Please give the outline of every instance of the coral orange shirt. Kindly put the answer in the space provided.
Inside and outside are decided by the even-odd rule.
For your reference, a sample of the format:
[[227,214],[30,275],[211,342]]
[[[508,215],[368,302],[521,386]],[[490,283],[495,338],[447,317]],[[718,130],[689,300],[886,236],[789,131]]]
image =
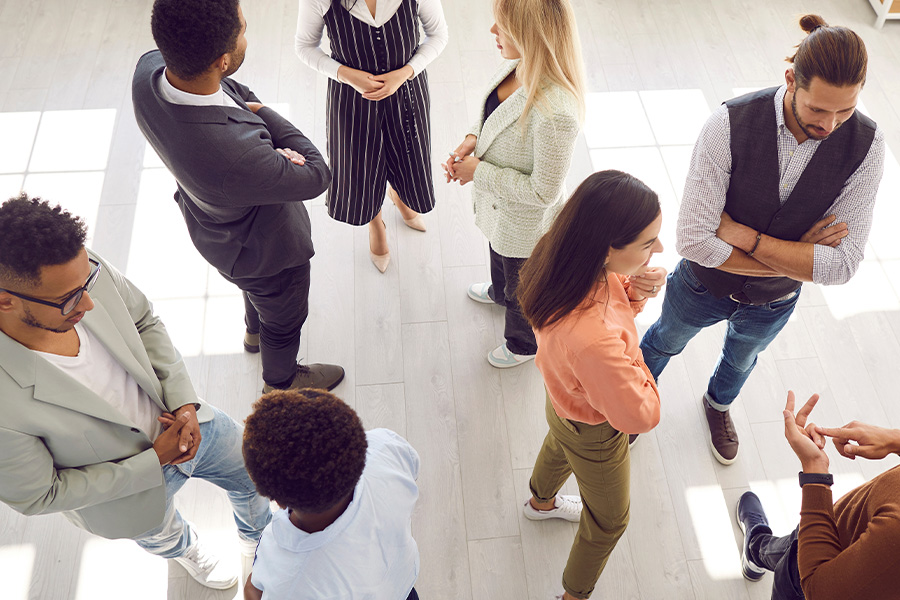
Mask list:
[[535,362],[542,375],[552,404],[559,417],[588,424],[598,424],[608,421],[615,429],[627,433],[643,433],[651,430],[658,424],[660,416],[660,397],[655,381],[644,362],[639,345],[640,341],[634,322],[635,315],[641,311],[646,301],[632,302],[626,293],[630,285],[627,277],[611,273],[607,284],[599,284],[580,307],[552,325],[535,331],[538,347]]

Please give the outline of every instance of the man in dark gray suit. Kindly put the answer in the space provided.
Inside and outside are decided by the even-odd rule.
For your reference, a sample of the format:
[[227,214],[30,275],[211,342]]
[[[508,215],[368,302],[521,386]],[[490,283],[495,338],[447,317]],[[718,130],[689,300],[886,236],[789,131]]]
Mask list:
[[228,77],[240,67],[246,50],[246,24],[238,0],[155,0],[151,22],[152,32],[159,49],[141,56],[135,70],[132,93],[135,115],[140,129],[177,180],[176,199],[196,248],[222,275],[242,290],[245,303],[245,350],[262,353],[264,393],[272,389],[313,387],[331,390],[344,378],[342,367],[323,364],[297,365],[301,328],[307,316],[311,258],[313,254],[309,216],[302,202],[324,193],[332,178],[322,155],[302,133],[273,110],[262,105],[252,90]]

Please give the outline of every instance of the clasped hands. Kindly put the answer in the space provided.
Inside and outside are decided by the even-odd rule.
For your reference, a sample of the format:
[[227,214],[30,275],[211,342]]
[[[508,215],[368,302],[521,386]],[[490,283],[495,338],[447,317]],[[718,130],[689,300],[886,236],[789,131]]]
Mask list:
[[408,65],[381,75],[375,75],[367,72],[342,65],[338,70],[338,81],[352,86],[363,98],[373,101],[378,101],[393,95],[400,87],[404,83],[415,75],[413,68]]
[[826,437],[831,438],[836,449],[843,456],[852,460],[859,456],[869,459],[881,459],[891,453],[900,451],[900,431],[888,429],[855,421],[838,428],[824,428],[807,421],[819,398],[819,394],[813,394],[800,410],[794,413],[795,396],[793,391],[789,391],[785,408],[783,412],[786,438],[794,452],[800,460],[804,473],[828,473],[829,460],[825,451]]
[[475,135],[469,134],[459,146],[454,151],[450,152],[448,159],[440,165],[445,172],[446,182],[458,181],[460,185],[464,185],[472,181],[480,160],[471,155],[475,148],[477,139]]
[[201,440],[201,434],[194,404],[187,404],[175,410],[174,414],[165,411],[157,420],[163,425],[164,431],[157,437],[153,444],[153,448],[157,453],[161,466],[169,464],[176,465],[186,462],[194,458],[199,448]]

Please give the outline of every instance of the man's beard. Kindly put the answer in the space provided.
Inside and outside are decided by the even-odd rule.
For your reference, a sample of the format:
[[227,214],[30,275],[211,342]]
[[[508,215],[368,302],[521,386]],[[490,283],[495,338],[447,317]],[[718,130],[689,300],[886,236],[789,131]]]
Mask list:
[[837,123],[834,129],[828,135],[823,135],[815,133],[809,129],[807,124],[803,122],[797,109],[796,94],[793,94],[791,102],[791,108],[795,119],[802,131],[810,138],[814,140],[821,141],[826,139],[836,131],[844,122]]
[[20,320],[27,325],[36,328],[56,333],[66,333],[71,330],[71,326],[67,329],[59,329],[47,326],[38,321],[30,311],[27,306],[23,306],[26,316]]

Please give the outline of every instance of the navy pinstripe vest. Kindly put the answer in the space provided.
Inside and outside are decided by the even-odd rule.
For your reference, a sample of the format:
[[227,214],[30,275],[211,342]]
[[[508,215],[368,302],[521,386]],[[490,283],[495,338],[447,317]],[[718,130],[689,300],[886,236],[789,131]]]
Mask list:
[[[876,129],[875,122],[857,111],[819,146],[784,205],[780,204],[779,187],[780,175],[774,100],[778,88],[770,88],[741,96],[725,102],[729,112],[732,164],[730,183],[726,198],[725,210],[735,221],[776,238],[797,242],[819,218],[823,216],[839,195],[846,181],[859,167],[870,149]],[[719,298],[739,293],[753,304],[763,304],[784,296],[801,287],[801,282],[785,277],[747,277],[705,267],[690,261],[693,272],[712,294]]]

